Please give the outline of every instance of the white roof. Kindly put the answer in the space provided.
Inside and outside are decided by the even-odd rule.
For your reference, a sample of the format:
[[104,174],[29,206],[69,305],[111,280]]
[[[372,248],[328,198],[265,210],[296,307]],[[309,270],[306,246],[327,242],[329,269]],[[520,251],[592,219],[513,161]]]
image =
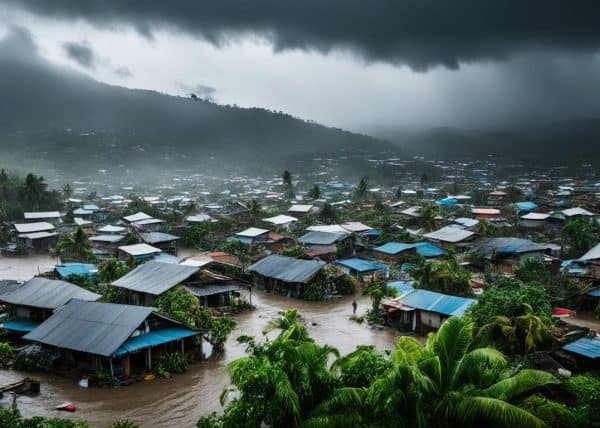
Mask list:
[[44,212],[25,212],[24,214],[24,218],[28,220],[39,219],[60,218],[61,216],[60,212],[56,211],[48,211]]
[[475,226],[479,224],[479,220],[470,218],[462,217],[454,220],[454,222],[465,227],[471,227]]
[[111,234],[100,234],[102,235],[97,235],[90,237],[90,241],[97,242],[106,242],[115,243],[121,241],[124,237],[123,235]]
[[344,223],[340,226],[350,232],[362,232],[370,230],[372,230],[372,228],[360,222],[353,221],[351,222]]
[[73,210],[73,214],[76,215],[90,215],[94,214],[94,211],[81,208],[77,208]]
[[52,224],[45,222],[36,222],[32,223],[13,224],[18,233],[29,233],[45,231],[53,230],[56,228]]
[[20,234],[18,238],[22,238],[31,239],[31,240],[44,238],[56,236],[59,234],[55,232],[40,231],[42,232],[37,232],[25,234]]
[[143,225],[156,224],[165,222],[165,220],[152,218],[148,218],[143,220],[137,221],[132,224],[137,225]]
[[389,207],[395,208],[405,204],[405,202],[403,201],[398,201],[389,205],[391,206]]
[[584,261],[595,260],[600,259],[600,243],[599,243],[582,256],[579,260]]
[[128,216],[124,217],[124,219],[128,222],[137,222],[142,220],[151,219],[152,219],[152,217],[142,212],[138,212],[138,213]]
[[436,231],[429,233],[425,234],[424,237],[430,239],[438,241],[453,243],[459,242],[467,239],[473,236],[475,233],[458,227],[446,226]]
[[417,191],[408,189],[404,190],[401,190],[402,195],[403,194],[410,195],[416,195],[417,193]]
[[449,195],[448,198],[452,198],[457,200],[460,201],[465,201],[473,199],[470,197],[472,196],[464,195]]
[[289,212],[308,213],[313,207],[314,209],[314,205],[310,205],[296,204],[297,205],[293,205],[288,209],[288,213]]
[[311,226],[306,229],[308,231],[315,231],[331,233],[346,234],[347,232],[348,231],[341,226],[339,225],[317,225],[315,226]]
[[92,221],[86,220],[79,217],[75,217],[74,220],[75,224],[79,226],[88,225],[93,223]]
[[545,213],[536,213],[532,212],[525,215],[521,216],[521,219],[528,220],[539,220],[537,221],[545,220],[550,217],[550,215]]
[[402,214],[407,215],[413,217],[420,217],[421,215],[421,209],[423,209],[419,206],[413,206],[401,211]]
[[252,227],[243,231],[236,233],[237,236],[250,237],[256,237],[269,232],[268,230],[259,228]]
[[595,214],[587,210],[580,207],[576,207],[572,208],[566,209],[562,211],[563,214],[568,217],[580,215],[587,216],[594,216]]
[[158,253],[162,252],[162,250],[147,244],[137,244],[124,246],[120,246],[119,249],[124,252],[133,256],[145,255],[149,254]]
[[277,225],[282,225],[291,223],[297,221],[298,219],[294,217],[285,215],[279,215],[272,217],[263,219],[263,221]]
[[125,227],[119,226],[109,225],[107,225],[97,229],[97,232],[106,233],[116,233],[123,232],[127,229]]
[[199,223],[212,220],[212,216],[205,214],[198,214],[196,215],[191,215],[186,217],[186,221],[193,223]]
[[201,256],[197,257],[193,257],[186,259],[179,263],[181,265],[187,266],[202,267],[212,262],[214,260],[209,256]]

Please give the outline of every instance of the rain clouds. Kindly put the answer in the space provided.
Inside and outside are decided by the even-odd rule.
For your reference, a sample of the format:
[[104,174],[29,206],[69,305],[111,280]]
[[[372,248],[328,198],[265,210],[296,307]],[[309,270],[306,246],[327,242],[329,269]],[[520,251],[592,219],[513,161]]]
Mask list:
[[62,1],[41,2],[33,0],[5,0],[17,7],[25,8],[44,17],[81,18],[100,26],[131,25],[146,37],[151,37],[156,29],[170,28],[202,37],[219,46],[246,35],[259,35],[270,40],[275,50],[300,49],[327,52],[333,49],[348,49],[368,61],[381,61],[406,64],[414,69],[423,71],[436,66],[443,66],[454,69],[464,62],[505,58],[522,51],[569,51],[586,52],[595,51],[600,45],[600,3],[594,0],[567,2],[560,0],[514,0],[496,1],[464,0],[460,1],[414,0],[365,1],[361,0],[307,0],[303,1],[269,0],[246,2],[223,0],[216,2],[180,1],[174,4],[160,0],[149,0],[142,2],[116,0]]

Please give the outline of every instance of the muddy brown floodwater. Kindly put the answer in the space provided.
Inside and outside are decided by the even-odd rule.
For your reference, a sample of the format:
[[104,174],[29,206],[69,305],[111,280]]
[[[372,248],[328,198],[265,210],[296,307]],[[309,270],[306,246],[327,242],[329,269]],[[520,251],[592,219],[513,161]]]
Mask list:
[[[372,345],[381,350],[392,348],[398,336],[392,330],[374,330],[350,320],[353,297],[349,296],[328,302],[307,302],[256,291],[252,292],[252,303],[256,306],[255,310],[236,315],[237,326],[226,343],[225,352],[193,366],[184,374],[175,376],[169,380],[160,379],[150,382],[140,382],[128,387],[80,389],[74,380],[45,374],[34,374],[41,382],[41,394],[36,397],[19,396],[17,400],[18,406],[23,415],[28,417],[38,415],[88,420],[92,427],[105,427],[112,421],[126,418],[136,422],[143,427],[193,427],[200,416],[222,409],[219,400],[223,388],[229,384],[229,379],[224,370],[226,364],[245,354],[245,345],[235,341],[241,335],[252,335],[260,338],[267,322],[288,308],[296,308],[301,311],[311,336],[319,343],[333,345],[343,354],[350,352],[359,344]],[[21,379],[29,374],[13,371],[0,370],[0,384]],[[70,414],[54,410],[55,405],[71,401],[77,408],[77,412]],[[370,305],[369,298],[357,296],[358,308],[357,313],[364,313]],[[6,393],[0,404],[7,407],[11,399]],[[1,270],[4,259],[0,263],[0,279],[9,278]]]

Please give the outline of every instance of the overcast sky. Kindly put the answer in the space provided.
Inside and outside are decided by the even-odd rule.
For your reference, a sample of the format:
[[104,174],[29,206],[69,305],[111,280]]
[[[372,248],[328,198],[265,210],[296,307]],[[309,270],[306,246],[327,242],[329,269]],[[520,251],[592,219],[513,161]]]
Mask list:
[[100,81],[133,88],[145,88],[178,95],[194,93],[221,103],[263,107],[287,112],[296,116],[355,131],[370,132],[376,127],[395,129],[446,126],[469,128],[510,126],[535,121],[549,121],[600,116],[600,1],[460,1],[406,0],[388,1],[318,0],[220,1],[213,4],[197,1],[168,2],[157,0],[52,1],[0,0],[0,37],[7,35],[16,26],[28,29],[42,56],[51,62],[79,70]]

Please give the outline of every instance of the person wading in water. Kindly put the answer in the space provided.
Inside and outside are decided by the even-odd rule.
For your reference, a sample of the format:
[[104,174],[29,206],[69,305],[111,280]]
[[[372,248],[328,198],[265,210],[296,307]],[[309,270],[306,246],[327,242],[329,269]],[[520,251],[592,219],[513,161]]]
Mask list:
[[353,310],[353,314],[355,315],[357,310],[357,303],[355,299],[352,303]]

